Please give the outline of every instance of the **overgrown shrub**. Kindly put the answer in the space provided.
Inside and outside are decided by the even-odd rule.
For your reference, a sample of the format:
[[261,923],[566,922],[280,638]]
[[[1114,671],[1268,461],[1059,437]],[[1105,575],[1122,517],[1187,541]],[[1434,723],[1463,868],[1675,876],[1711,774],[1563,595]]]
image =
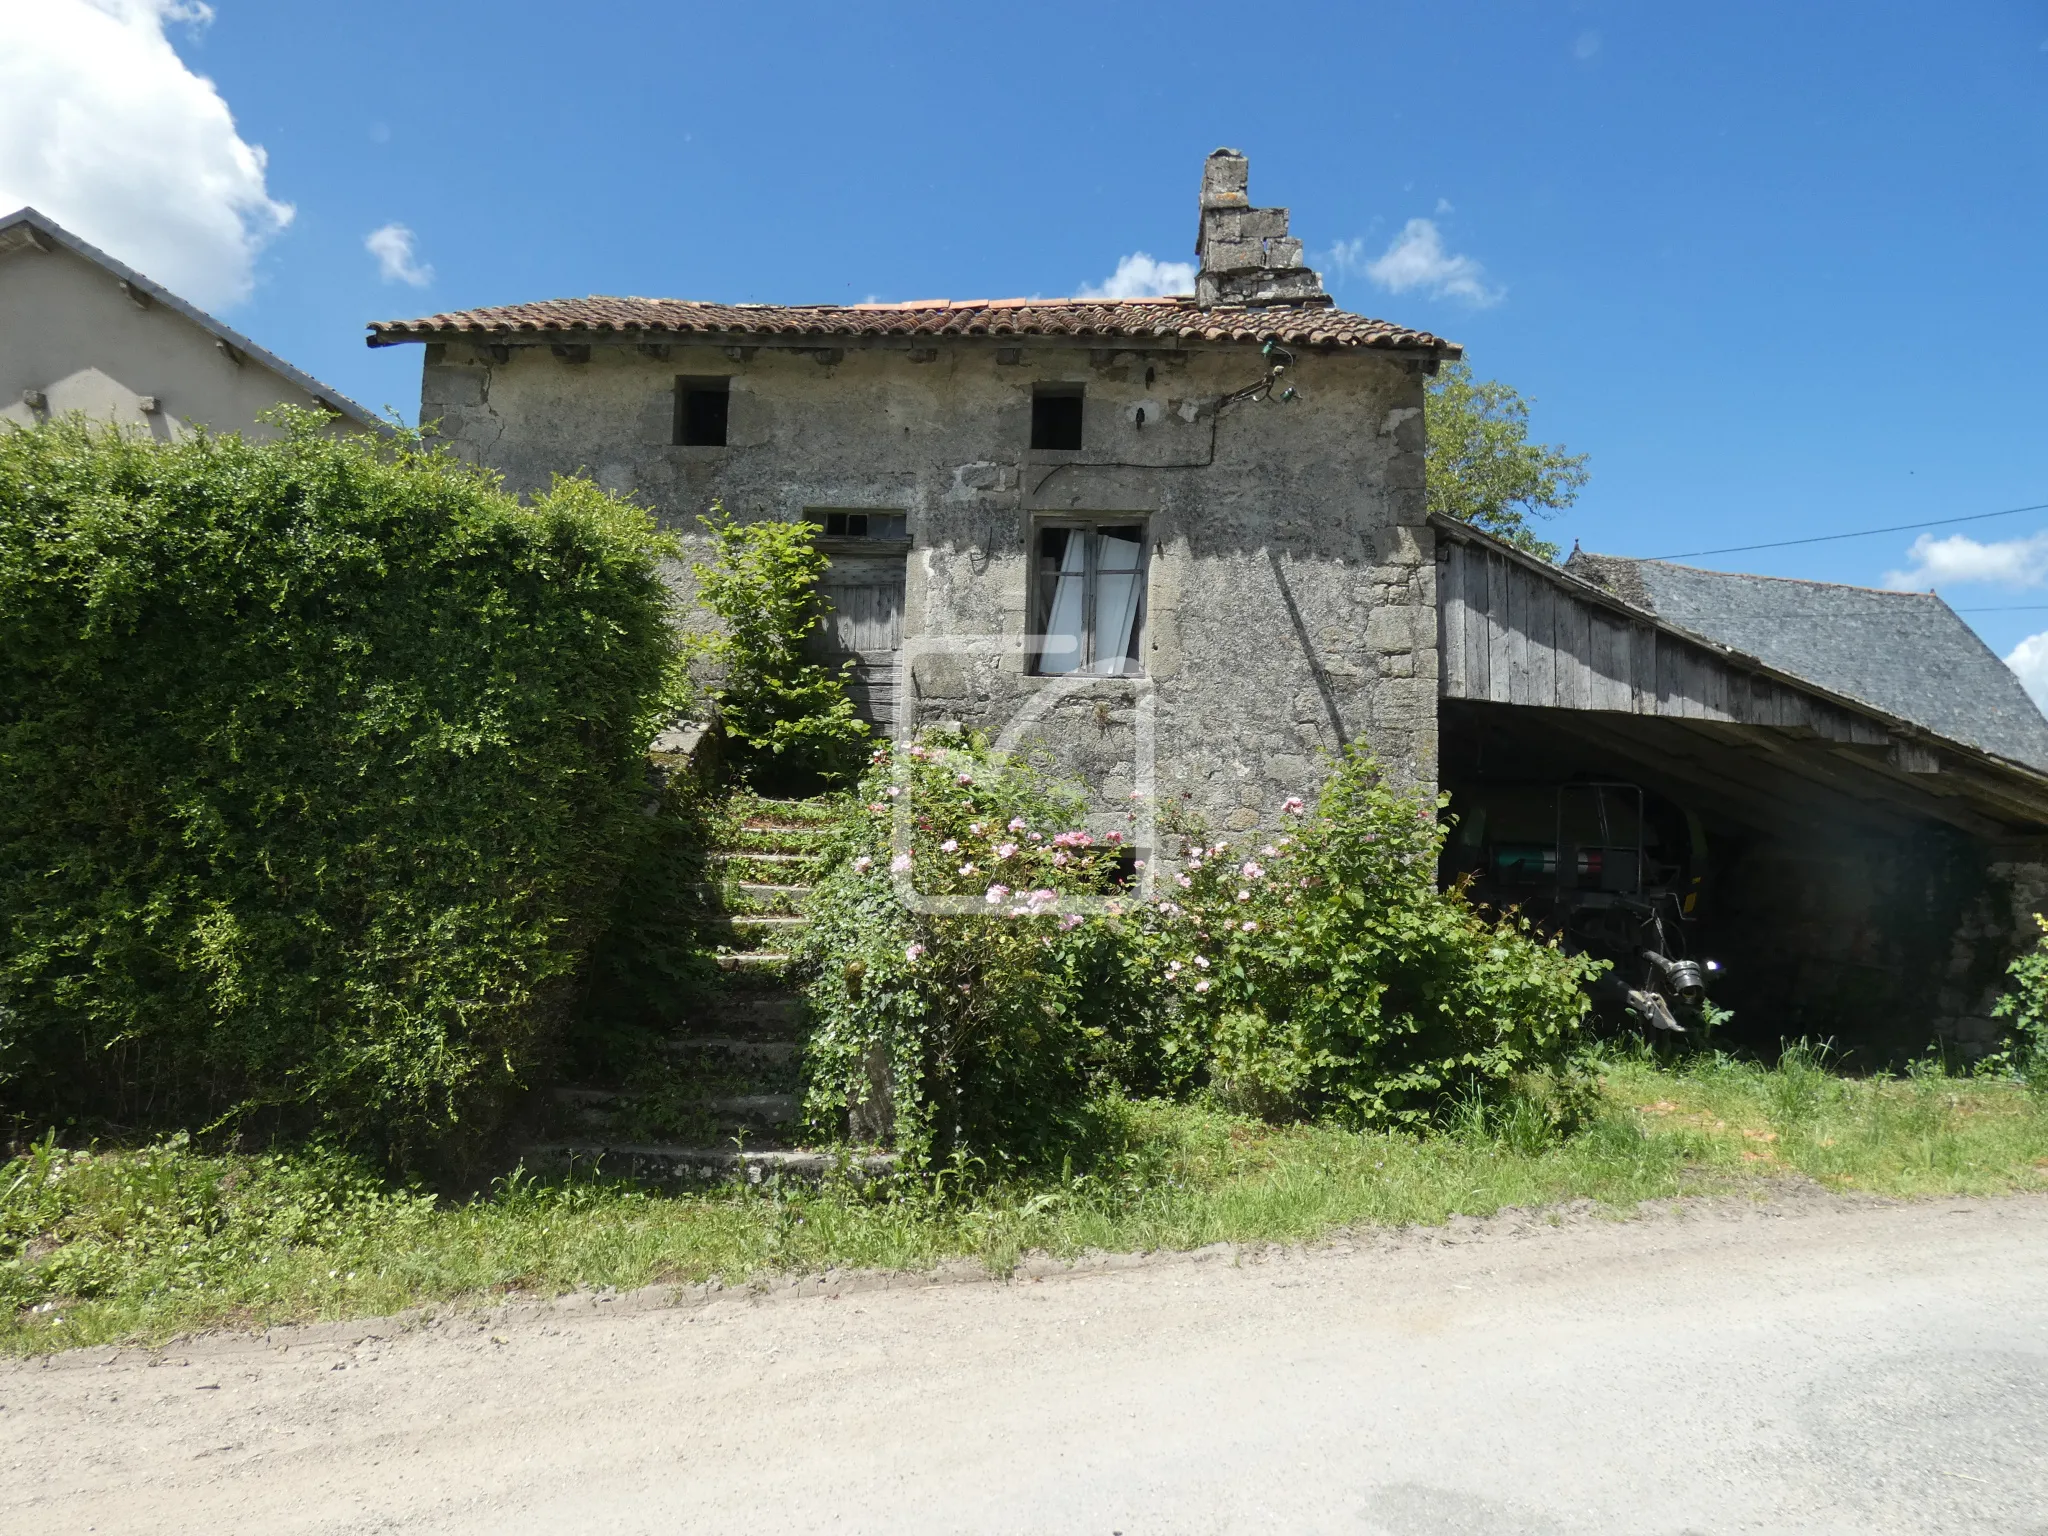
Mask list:
[[[913,746],[877,752],[861,787],[862,806],[807,907],[811,919],[798,958],[815,1027],[808,1050],[808,1115],[821,1133],[842,1135],[851,1116],[856,1137],[892,1140],[917,1164],[968,1152],[991,1164],[1060,1158],[1084,1132],[1080,1111],[1087,1087],[1113,1065],[1121,1047],[1110,1033],[1126,963],[1119,931],[1100,920],[1054,911],[1064,896],[1095,894],[1110,900],[1120,836],[1098,841],[1082,827],[1083,805],[1014,761],[996,762],[977,738],[929,735]],[[891,849],[898,804],[908,805],[909,844]],[[906,899],[913,891],[935,910],[914,910]]]
[[2036,945],[2012,963],[2008,973],[2014,980],[2014,988],[1993,1006],[1993,1016],[2010,1020],[2008,1049],[2013,1066],[2031,1087],[2048,1092],[2048,918],[2036,913],[2034,920],[2043,935]]
[[0,434],[0,1089],[20,1121],[145,1125],[320,1126],[402,1158],[421,1155],[458,1129],[479,1135],[549,1041],[580,959],[646,829],[644,756],[674,652],[656,560],[665,547],[646,515],[581,480],[564,480],[523,508],[487,475],[409,443],[326,436],[316,415],[294,414],[277,442],[201,436],[164,446],[70,423]]
[[774,520],[738,523],[719,506],[703,522],[717,546],[713,560],[692,565],[702,605],[721,622],[719,630],[691,635],[690,651],[708,661],[716,677],[708,691],[726,735],[729,765],[739,777],[760,787],[776,789],[841,784],[858,774],[869,732],[856,716],[845,685],[852,661],[835,671],[807,658],[805,644],[820,625],[823,605],[816,583],[829,562],[817,548],[814,524]]
[[1300,799],[1286,805],[1297,820],[1292,832],[1233,843],[1193,829],[1186,858],[1160,900],[1143,910],[1144,944],[1151,973],[1192,1023],[1179,1033],[1212,1042],[1212,1084],[1226,1101],[1262,1114],[1331,1114],[1361,1124],[1414,1124],[1438,1116],[1451,1104],[1506,1092],[1520,1074],[1563,1061],[1588,1005],[1582,987],[1601,967],[1542,940],[1520,920],[1488,921],[1457,890],[1438,890],[1435,878],[1444,831],[1429,801],[1387,788],[1371,755],[1356,746],[1339,759],[1312,812]]

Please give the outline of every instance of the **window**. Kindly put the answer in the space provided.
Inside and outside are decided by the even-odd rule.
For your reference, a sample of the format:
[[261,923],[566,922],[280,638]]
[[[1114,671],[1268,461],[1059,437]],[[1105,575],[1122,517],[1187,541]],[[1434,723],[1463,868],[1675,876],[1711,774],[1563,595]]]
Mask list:
[[1082,447],[1084,399],[1084,388],[1080,385],[1040,385],[1035,388],[1033,403],[1031,449],[1078,450]]
[[1036,531],[1034,594],[1038,649],[1034,669],[1040,676],[1087,672],[1099,675],[1139,675],[1144,600],[1145,528],[1141,523],[1063,521],[1041,524]]
[[858,510],[834,510],[813,508],[806,511],[807,519],[820,527],[823,535],[828,538],[885,541],[899,541],[907,537],[907,515],[901,512]]
[[676,444],[690,446],[727,446],[729,379],[678,377],[676,383],[675,424],[674,440]]

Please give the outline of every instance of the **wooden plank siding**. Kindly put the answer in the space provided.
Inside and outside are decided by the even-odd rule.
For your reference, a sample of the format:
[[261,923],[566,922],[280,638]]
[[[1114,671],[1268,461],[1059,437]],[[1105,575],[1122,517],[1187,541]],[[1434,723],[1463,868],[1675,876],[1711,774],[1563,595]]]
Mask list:
[[1781,681],[1594,595],[1483,545],[1442,537],[1438,542],[1440,613],[1439,693],[1446,698],[1778,728],[1843,744],[1881,746],[1890,739],[1885,724]]

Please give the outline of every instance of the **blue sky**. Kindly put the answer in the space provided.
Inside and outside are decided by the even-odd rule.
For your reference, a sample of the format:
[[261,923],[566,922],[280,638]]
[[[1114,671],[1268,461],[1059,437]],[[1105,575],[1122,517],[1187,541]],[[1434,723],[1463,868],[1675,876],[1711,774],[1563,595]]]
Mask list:
[[[1536,432],[1592,454],[1590,487],[1549,532],[1595,551],[1663,555],[2046,503],[2048,5],[1512,3],[1156,7],[783,4],[215,2],[210,22],[174,0],[42,0],[0,27],[39,31],[38,48],[81,48],[73,72],[18,46],[1,74],[0,204],[28,200],[165,282],[186,271],[229,321],[366,404],[412,409],[419,353],[363,349],[365,320],[594,291],[780,302],[1061,294],[1106,281],[1126,256],[1188,259],[1200,158],[1221,143],[1250,154],[1254,200],[1285,205],[1341,303],[1460,339],[1477,367],[1534,397]],[[1702,564],[1852,582],[1938,585],[2003,655],[2048,625],[2048,512],[1950,529],[1916,558],[1912,533],[1702,559]],[[46,153],[53,109],[99,91],[115,103],[104,156],[147,159],[149,173]],[[132,59],[64,32],[71,14],[141,39]],[[212,81],[227,127],[172,70]],[[224,196],[235,228],[192,210]]]

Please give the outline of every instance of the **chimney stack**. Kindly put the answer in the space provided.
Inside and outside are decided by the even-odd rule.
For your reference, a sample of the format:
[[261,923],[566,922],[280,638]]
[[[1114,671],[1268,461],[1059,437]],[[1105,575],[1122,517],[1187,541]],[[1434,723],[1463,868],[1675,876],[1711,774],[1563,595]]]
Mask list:
[[1247,158],[1235,149],[1218,148],[1205,161],[1200,207],[1200,226],[1196,250],[1201,264],[1196,283],[1196,300],[1203,308],[1224,305],[1327,305],[1332,303],[1315,271],[1304,264],[1301,242],[1288,235],[1288,209],[1249,207]]

